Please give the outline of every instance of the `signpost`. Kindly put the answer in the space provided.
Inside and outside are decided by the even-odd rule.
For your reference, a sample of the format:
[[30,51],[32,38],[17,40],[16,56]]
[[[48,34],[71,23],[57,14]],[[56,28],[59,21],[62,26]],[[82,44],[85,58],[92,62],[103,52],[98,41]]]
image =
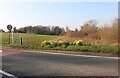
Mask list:
[[10,43],[10,34],[12,29],[12,25],[8,24],[10,25],[7,25],[7,29],[9,30],[9,45]]
[[[13,27],[12,36],[12,43],[13,45],[16,41],[16,38],[18,40],[20,40],[20,45],[22,45],[22,37],[20,32],[18,37],[14,37],[14,29]],[[10,25],[7,25],[7,29],[9,30],[9,45],[10,43],[10,34],[12,29],[12,25],[8,24]],[[15,38],[15,39],[14,39],[14,38]]]

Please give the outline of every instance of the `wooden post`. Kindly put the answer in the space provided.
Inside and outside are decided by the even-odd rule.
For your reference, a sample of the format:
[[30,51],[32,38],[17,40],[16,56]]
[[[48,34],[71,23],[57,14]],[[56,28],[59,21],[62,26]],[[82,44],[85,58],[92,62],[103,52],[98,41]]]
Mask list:
[[20,39],[20,45],[22,45],[22,36]]
[[20,45],[22,45],[22,38],[21,33],[19,33],[20,37]]

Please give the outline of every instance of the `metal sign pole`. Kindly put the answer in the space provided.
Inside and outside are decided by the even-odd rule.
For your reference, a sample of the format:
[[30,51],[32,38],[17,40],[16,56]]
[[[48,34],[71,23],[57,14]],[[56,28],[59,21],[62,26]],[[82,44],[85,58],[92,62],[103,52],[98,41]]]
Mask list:
[[9,45],[10,43],[10,30],[9,32]]

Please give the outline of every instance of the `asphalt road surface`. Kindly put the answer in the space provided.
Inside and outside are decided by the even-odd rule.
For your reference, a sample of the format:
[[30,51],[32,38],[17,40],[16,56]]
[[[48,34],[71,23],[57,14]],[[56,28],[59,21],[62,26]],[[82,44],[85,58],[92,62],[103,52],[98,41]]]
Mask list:
[[43,53],[25,52],[22,52],[18,53],[9,55],[1,56],[0,57],[2,57],[2,70],[6,72],[14,75],[18,77],[21,76],[118,76],[118,60],[116,59],[105,58],[89,57],[75,56],[67,55],[51,54]]

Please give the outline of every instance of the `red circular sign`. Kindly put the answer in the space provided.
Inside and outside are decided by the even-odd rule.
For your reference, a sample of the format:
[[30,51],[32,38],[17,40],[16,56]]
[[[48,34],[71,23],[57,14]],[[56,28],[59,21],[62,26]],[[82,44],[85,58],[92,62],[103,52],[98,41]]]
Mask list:
[[12,29],[12,25],[7,25],[7,28],[10,32]]

